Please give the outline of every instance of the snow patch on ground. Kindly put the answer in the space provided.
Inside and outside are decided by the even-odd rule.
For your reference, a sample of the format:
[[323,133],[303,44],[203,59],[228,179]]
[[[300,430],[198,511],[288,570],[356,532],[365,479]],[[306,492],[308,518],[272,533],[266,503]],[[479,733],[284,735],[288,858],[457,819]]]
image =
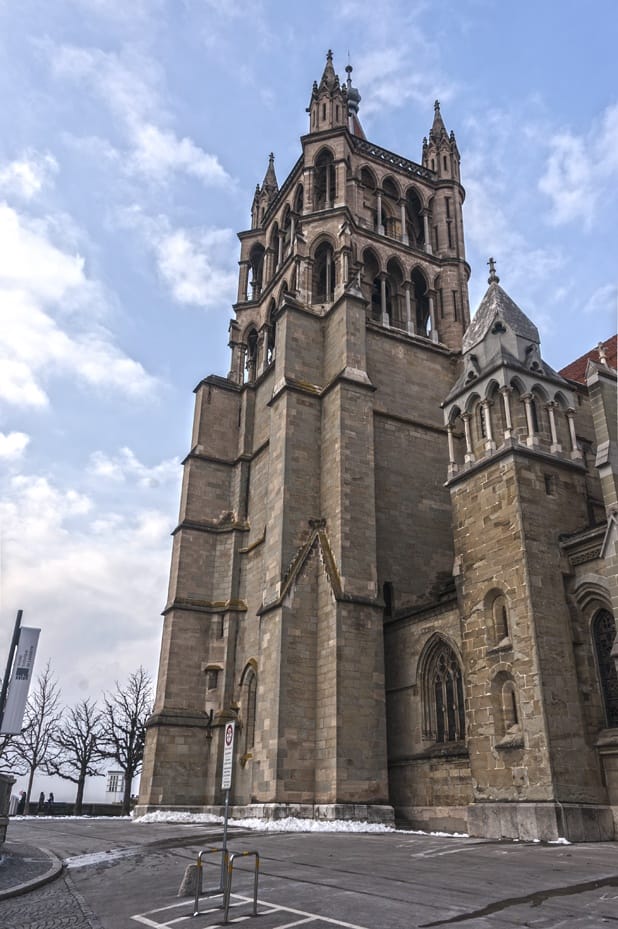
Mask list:
[[139,846],[122,849],[113,849],[65,858],[63,864],[70,869],[75,869],[104,863],[105,864],[113,862],[122,858],[131,857],[141,850]]
[[82,815],[78,816],[72,815],[17,815],[11,816],[11,820],[50,821],[64,821],[87,820],[106,820],[110,821],[123,820],[130,820],[131,816],[100,816]]
[[[427,835],[454,838],[468,838],[467,834],[438,832],[427,832],[419,830],[398,830],[393,827],[382,824],[359,821],[299,819],[293,816],[275,820],[254,818],[246,819],[229,819],[229,826],[264,832],[318,832],[341,833],[392,833],[418,835]],[[200,824],[223,824],[223,817],[207,813],[194,813],[175,811],[155,811],[133,820],[136,825],[153,823]]]

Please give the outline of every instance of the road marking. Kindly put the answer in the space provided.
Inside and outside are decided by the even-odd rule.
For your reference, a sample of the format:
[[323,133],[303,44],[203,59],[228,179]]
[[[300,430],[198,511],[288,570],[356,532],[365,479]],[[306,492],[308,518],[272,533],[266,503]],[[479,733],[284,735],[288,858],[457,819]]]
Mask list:
[[[300,910],[258,899],[258,910],[260,916],[276,915],[301,917],[290,922],[279,924],[272,929],[291,929],[296,926],[308,924],[314,922],[344,929],[369,929],[367,927],[354,924],[318,914]],[[132,920],[154,929],[166,929],[187,919],[193,919],[192,914],[188,913],[180,917],[158,921],[149,918],[182,907],[191,908],[190,900],[184,900],[167,906],[132,916]],[[232,908],[253,903],[253,898],[232,893]],[[220,907],[212,907],[199,912],[199,916],[211,917]],[[230,923],[242,922],[251,918],[250,914],[238,916],[230,919]],[[223,924],[215,921],[209,924],[210,929]]]

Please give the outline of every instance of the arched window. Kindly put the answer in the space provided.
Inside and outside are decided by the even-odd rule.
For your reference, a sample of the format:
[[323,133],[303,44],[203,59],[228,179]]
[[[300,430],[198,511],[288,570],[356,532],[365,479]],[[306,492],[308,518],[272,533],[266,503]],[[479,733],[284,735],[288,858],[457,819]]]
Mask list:
[[257,357],[258,335],[256,328],[251,328],[247,336],[247,342],[246,365],[248,381],[251,383],[255,380]]
[[508,612],[506,599],[503,595],[499,595],[494,599],[492,610],[495,642],[499,642],[509,637],[509,631]]
[[334,204],[336,193],[336,178],[334,161],[333,156],[329,151],[323,150],[316,159],[315,164],[314,187],[314,205],[316,209],[330,209]]
[[400,238],[400,214],[398,206],[398,191],[393,181],[389,177],[383,182],[382,189],[383,193],[382,200],[382,223],[386,235],[395,238]]
[[301,215],[303,211],[304,201],[304,192],[303,185],[299,184],[296,191],[294,202],[294,210],[297,214]]
[[592,630],[598,670],[606,718],[607,727],[618,727],[618,676],[615,663],[611,653],[616,636],[616,626],[613,616],[608,610],[602,609],[595,616],[592,625]]
[[251,288],[251,299],[255,301],[259,299],[262,289],[264,258],[264,247],[260,245],[255,245],[251,251],[250,256],[251,280],[250,284]]
[[276,334],[275,307],[275,300],[271,300],[268,315],[266,342],[266,365],[271,364],[275,356]]
[[334,271],[333,250],[331,246],[328,242],[323,242],[317,248],[314,256],[313,275],[313,303],[325,303],[333,300],[334,280]]
[[422,212],[422,205],[419,197],[414,190],[409,190],[406,197],[406,229],[408,236],[409,244],[414,247],[421,249],[425,247],[424,222]]
[[479,439],[485,439],[487,435],[485,416],[483,405],[480,401],[477,406],[477,416]]
[[257,677],[256,669],[250,663],[245,669],[241,682],[241,707],[244,735],[243,741],[244,755],[249,755],[254,747],[255,737],[256,715]]
[[439,743],[462,741],[465,737],[465,710],[462,674],[457,657],[446,641],[438,638],[431,647],[426,659],[423,683],[424,688],[425,732],[426,736]]
[[429,335],[431,330],[431,322],[427,282],[422,273],[416,268],[411,276],[412,284],[412,293],[413,305],[415,309],[415,314],[416,332],[421,335]]
[[403,273],[399,264],[396,260],[392,259],[388,262],[387,269],[386,310],[390,325],[395,327],[404,328],[404,319],[405,313],[403,291]]

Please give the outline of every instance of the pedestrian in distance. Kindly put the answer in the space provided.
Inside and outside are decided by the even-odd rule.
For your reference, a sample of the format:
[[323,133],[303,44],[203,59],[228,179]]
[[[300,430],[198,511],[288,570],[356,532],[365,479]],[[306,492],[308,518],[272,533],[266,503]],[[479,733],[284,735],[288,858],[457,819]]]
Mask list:
[[37,813],[40,814],[44,812],[45,806],[45,795],[43,791],[41,791],[38,801],[37,808]]
[[19,800],[17,806],[17,815],[23,815],[25,811],[26,797],[26,792],[22,790],[20,794]]
[[53,792],[50,792],[49,795],[46,806],[47,806],[47,811],[49,815],[53,814],[54,800],[54,796]]

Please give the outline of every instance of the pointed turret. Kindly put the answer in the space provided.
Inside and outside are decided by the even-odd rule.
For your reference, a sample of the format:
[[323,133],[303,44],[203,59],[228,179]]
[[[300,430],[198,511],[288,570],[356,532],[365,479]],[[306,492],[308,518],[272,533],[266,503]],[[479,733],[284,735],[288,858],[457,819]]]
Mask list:
[[427,137],[423,140],[422,159],[423,165],[436,172],[439,176],[453,179],[459,181],[459,168],[460,158],[454,132],[448,133],[441,113],[439,100],[435,100],[434,107],[434,117],[432,126]]
[[262,191],[265,191],[268,195],[271,201],[278,192],[279,188],[274,167],[274,154],[271,152],[269,156],[269,163],[262,185]]
[[349,62],[345,69],[347,73],[346,89],[347,95],[348,119],[348,128],[351,134],[352,134],[365,140],[366,137],[358,117],[358,112],[361,96],[357,88],[352,86],[351,75],[353,68]]
[[318,132],[346,126],[348,117],[347,86],[342,86],[333,66],[332,50],[328,50],[326,64],[319,84],[314,81],[310,103],[307,109],[310,114],[310,132]]
[[257,228],[271,203],[278,194],[279,188],[274,167],[274,154],[271,152],[269,156],[269,161],[262,185],[257,184],[252,205],[252,228]]

